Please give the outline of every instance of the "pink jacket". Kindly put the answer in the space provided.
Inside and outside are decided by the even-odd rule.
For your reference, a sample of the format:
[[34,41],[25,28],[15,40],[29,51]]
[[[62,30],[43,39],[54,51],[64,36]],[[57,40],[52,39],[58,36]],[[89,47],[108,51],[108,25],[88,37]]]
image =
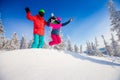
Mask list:
[[60,29],[62,26],[62,24],[56,24],[50,23],[50,27],[52,27],[52,29]]

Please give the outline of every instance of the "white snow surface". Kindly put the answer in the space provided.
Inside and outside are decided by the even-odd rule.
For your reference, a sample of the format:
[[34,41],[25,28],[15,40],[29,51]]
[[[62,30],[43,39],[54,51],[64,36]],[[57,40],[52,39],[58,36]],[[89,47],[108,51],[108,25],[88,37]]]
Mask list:
[[114,57],[116,58],[108,57],[98,57],[88,56],[84,54],[74,53],[66,51],[59,51],[51,49],[22,49],[24,50],[20,50],[8,51],[0,52],[0,80],[120,80],[120,58]]

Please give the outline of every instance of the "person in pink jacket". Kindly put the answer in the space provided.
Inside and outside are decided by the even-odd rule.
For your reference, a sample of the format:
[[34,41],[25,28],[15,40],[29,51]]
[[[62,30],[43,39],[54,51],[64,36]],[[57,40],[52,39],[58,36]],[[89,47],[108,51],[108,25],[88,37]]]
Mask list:
[[62,18],[53,16],[49,18],[48,22],[50,27],[52,27],[51,35],[52,41],[49,42],[50,47],[51,46],[56,45],[61,43],[60,33],[60,29],[61,27],[66,25],[72,21],[74,19],[70,18],[67,22],[63,23],[61,23],[61,19]]

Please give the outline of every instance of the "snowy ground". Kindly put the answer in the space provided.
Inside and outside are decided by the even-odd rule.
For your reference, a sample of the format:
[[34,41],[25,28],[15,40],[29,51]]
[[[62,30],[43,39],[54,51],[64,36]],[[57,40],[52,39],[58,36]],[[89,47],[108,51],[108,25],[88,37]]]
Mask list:
[[54,50],[44,49],[25,49],[23,50],[8,51],[6,52],[0,52],[0,80],[120,80],[120,58],[101,57],[96,57],[88,56],[84,54],[81,54],[66,52]]

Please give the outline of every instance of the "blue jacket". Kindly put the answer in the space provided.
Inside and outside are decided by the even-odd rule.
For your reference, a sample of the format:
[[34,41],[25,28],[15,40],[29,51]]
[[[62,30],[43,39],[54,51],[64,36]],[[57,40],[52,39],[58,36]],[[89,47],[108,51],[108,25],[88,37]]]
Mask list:
[[[52,29],[51,34],[59,35],[60,33],[60,28],[58,29]],[[70,23],[72,21],[68,20],[67,22],[63,23],[62,22],[62,26],[64,26]]]

